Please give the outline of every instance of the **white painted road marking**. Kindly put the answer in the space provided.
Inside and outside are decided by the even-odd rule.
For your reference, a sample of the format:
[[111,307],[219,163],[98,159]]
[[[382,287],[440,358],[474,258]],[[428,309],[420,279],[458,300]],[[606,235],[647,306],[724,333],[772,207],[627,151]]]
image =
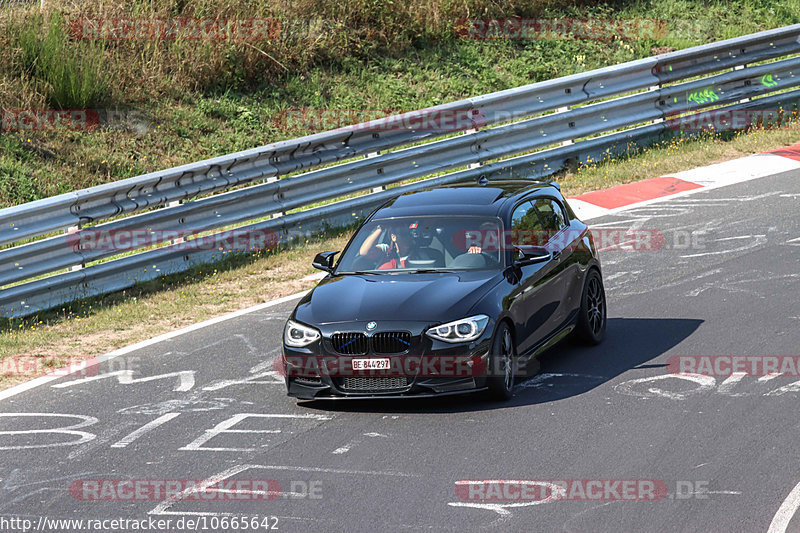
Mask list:
[[148,432],[180,415],[180,413],[168,413],[146,424],[128,435],[119,441],[111,445],[112,448],[123,448],[130,444],[143,435]]
[[44,417],[48,418],[59,417],[75,418],[82,421],[75,424],[58,428],[42,429],[14,430],[4,430],[0,431],[0,435],[30,435],[54,433],[81,437],[78,440],[72,441],[43,444],[38,444],[14,446],[1,446],[0,450],[15,450],[79,445],[90,441],[96,438],[95,434],[77,430],[94,424],[98,422],[97,418],[89,416],[70,414],[42,413],[0,413],[0,418],[23,417]]
[[[698,374],[692,374],[684,373],[682,374],[667,374],[629,380],[618,384],[614,386],[615,390],[620,393],[632,396],[637,396],[643,398],[655,398],[659,397],[675,400],[683,400],[691,395],[711,391],[717,383],[714,377]],[[640,392],[634,389],[638,385],[651,384],[661,382],[666,380],[676,380],[693,383],[698,385],[694,388],[686,391],[676,392],[665,390],[654,386],[648,387],[646,391]]]
[[120,370],[118,371],[73,380],[51,385],[54,388],[61,388],[88,383],[115,376],[120,384],[138,384],[171,377],[179,377],[179,382],[172,390],[178,392],[185,392],[191,390],[195,384],[194,371],[180,371],[133,379],[133,370]]
[[252,468],[257,465],[238,465],[210,477],[199,484],[194,484],[187,488],[175,499],[169,499],[161,502],[152,510],[147,514],[164,515],[188,515],[201,516],[205,515],[222,516],[229,516],[233,513],[215,512],[184,512],[168,511],[175,503],[192,494],[203,491],[207,488],[237,474]]
[[[632,379],[619,383],[614,386],[615,391],[622,394],[643,398],[663,398],[673,400],[684,400],[694,395],[712,392],[733,397],[745,396],[759,394],[764,397],[771,397],[800,392],[800,380],[796,380],[778,388],[764,392],[734,393],[733,388],[750,376],[733,373],[727,377],[718,385],[716,379],[712,376],[702,374],[682,373],[669,373],[649,377]],[[782,374],[771,373],[753,380],[756,384],[767,383]],[[682,390],[674,391],[655,386],[657,384],[665,386],[669,383],[673,383],[679,386]],[[696,387],[689,389],[685,389],[680,385],[684,385],[688,382]]]
[[259,430],[245,429],[229,429],[248,418],[263,418],[306,419],[321,421],[331,420],[333,417],[324,415],[314,414],[268,414],[240,413],[218,424],[214,428],[205,431],[202,435],[189,444],[178,449],[184,451],[228,451],[241,452],[254,451],[254,448],[230,448],[220,447],[214,448],[201,446],[216,436],[225,433],[271,434],[282,433],[280,429]]
[[372,471],[354,470],[333,468],[313,467],[295,466],[273,465],[261,465],[259,468],[277,470],[284,470],[304,472],[311,472],[356,475],[375,475],[384,476],[407,477],[423,477],[422,475],[404,472],[388,471]]
[[800,483],[798,483],[788,495],[776,513],[768,529],[767,533],[785,533],[788,529],[789,523],[797,511],[800,506]]
[[269,370],[251,375],[245,378],[222,380],[212,383],[202,388],[205,391],[214,391],[235,385],[254,384],[279,385],[285,385],[285,381],[283,377],[279,376],[277,372],[273,370]]
[[355,443],[349,443],[345,445],[339,448],[338,448],[331,452],[332,454],[336,454],[338,455],[347,453],[354,444]]
[[464,507],[481,509],[494,511],[502,516],[511,516],[510,508],[525,507],[549,503],[557,499],[562,488],[550,482],[523,480],[483,480],[479,481],[469,480],[456,481],[456,485],[468,485],[472,483],[495,484],[525,483],[549,488],[549,496],[542,499],[513,503],[489,503],[463,502],[450,502],[446,505],[453,507]]

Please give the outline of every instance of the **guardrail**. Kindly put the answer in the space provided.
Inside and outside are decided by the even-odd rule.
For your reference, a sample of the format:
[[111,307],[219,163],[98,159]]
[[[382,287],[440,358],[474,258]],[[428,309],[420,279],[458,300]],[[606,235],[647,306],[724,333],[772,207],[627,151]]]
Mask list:
[[[0,210],[0,246],[33,238],[38,240],[0,250],[0,296],[0,316],[23,316],[73,300],[119,290],[164,274],[179,272],[198,264],[216,261],[232,251],[232,230],[219,232],[213,239],[214,247],[188,247],[186,242],[168,240],[170,232],[213,231],[249,222],[235,232],[266,232],[282,243],[326,228],[350,224],[387,199],[407,191],[479,178],[540,177],[554,173],[570,161],[588,162],[666,137],[669,118],[713,107],[729,110],[774,108],[800,103],[800,91],[787,91],[800,84],[800,25],[793,25],[441,105],[383,119],[285,141]],[[117,233],[143,229],[148,236],[130,248],[144,251],[116,258],[121,250],[82,247],[81,236],[89,225],[94,232]],[[416,118],[446,113],[465,113],[472,121],[470,129],[453,136],[451,132],[403,128]],[[313,208],[307,206],[366,191],[370,193]],[[384,190],[385,186],[433,175],[439,175]]]

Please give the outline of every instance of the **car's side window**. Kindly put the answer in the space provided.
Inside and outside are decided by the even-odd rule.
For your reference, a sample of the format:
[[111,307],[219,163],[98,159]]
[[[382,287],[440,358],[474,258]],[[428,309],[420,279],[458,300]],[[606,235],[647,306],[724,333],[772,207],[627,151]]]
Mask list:
[[543,228],[541,221],[533,207],[532,201],[526,201],[515,208],[512,214],[511,227],[512,230],[534,230]]
[[540,218],[535,209],[532,201],[525,201],[516,207],[512,213],[511,222],[512,245],[535,245],[538,243],[540,234],[544,228]]
[[566,220],[562,208],[554,200],[547,198],[540,198],[535,201],[534,206],[535,210],[538,214],[542,222],[544,229],[550,232],[555,232],[559,231],[566,226]]

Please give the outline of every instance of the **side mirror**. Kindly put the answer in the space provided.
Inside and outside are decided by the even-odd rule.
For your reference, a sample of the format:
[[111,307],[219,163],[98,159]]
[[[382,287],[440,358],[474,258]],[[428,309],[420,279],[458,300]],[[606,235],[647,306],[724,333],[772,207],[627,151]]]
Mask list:
[[334,256],[340,252],[336,251],[326,251],[317,254],[312,263],[312,267],[328,272],[332,272],[334,264]]
[[514,247],[514,263],[518,266],[524,266],[549,261],[553,255],[540,247],[520,245]]

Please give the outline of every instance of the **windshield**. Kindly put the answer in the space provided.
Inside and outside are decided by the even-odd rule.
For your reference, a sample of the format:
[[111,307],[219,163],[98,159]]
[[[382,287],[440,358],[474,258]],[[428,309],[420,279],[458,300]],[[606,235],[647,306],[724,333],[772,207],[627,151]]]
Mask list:
[[498,242],[502,227],[500,219],[495,217],[467,216],[418,216],[372,220],[360,228],[351,240],[339,262],[336,274],[359,272],[380,273],[402,271],[432,271],[490,269],[499,268],[503,263]]

